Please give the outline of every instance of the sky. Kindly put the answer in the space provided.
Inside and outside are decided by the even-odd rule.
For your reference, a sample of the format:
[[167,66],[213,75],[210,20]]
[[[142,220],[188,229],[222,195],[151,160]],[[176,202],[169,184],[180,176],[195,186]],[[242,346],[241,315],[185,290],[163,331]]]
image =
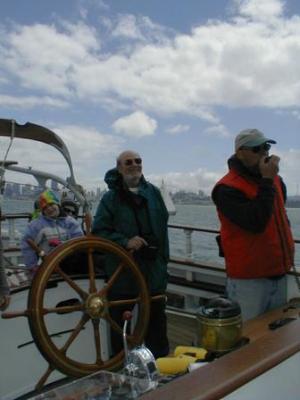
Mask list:
[[[146,179],[159,186],[163,180],[170,191],[185,190],[209,194],[215,183],[227,171],[227,160],[233,153],[234,138],[240,130],[256,127],[278,143],[272,147],[271,153],[280,156],[280,173],[287,185],[289,195],[300,194],[300,2],[296,0],[99,0],[0,0],[0,118],[13,119],[22,124],[28,121],[51,129],[65,141],[72,157],[76,179],[87,190],[106,187],[104,177],[106,171],[115,166],[116,156],[125,149],[138,151],[143,159],[143,169]],[[66,164],[58,152],[46,145],[15,139],[6,159],[18,161],[20,166],[30,166],[62,176],[68,175]],[[9,139],[0,139],[0,158],[4,158],[9,143]],[[8,174],[8,179],[21,182],[21,179]]]

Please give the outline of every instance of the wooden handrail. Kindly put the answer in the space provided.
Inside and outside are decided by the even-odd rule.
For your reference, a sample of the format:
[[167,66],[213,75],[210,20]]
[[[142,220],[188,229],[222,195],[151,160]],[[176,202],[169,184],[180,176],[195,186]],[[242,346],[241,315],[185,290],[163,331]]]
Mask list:
[[[233,391],[292,356],[300,350],[300,339],[299,335],[300,325],[300,319],[294,321],[274,331],[267,330],[268,324],[274,317],[275,313],[269,313],[260,320],[262,333],[261,336],[252,340],[250,335],[250,343],[218,359],[203,367],[176,379],[152,392],[147,393],[140,398],[143,400],[213,400],[221,399]],[[251,326],[252,321],[249,321]]]

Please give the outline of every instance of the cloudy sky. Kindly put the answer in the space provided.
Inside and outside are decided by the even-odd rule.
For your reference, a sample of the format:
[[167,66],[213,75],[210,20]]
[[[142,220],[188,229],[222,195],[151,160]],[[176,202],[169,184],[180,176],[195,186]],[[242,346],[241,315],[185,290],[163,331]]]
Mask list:
[[[12,118],[22,124],[28,121],[48,127],[61,136],[69,148],[73,160],[76,179],[87,189],[104,188],[103,178],[106,171],[114,165],[116,155],[124,149],[136,149],[143,157],[144,173],[148,179],[158,185],[163,178],[170,190],[183,189],[209,193],[214,183],[226,170],[226,160],[232,154],[234,136],[242,129],[256,127],[278,142],[271,151],[281,157],[281,174],[287,183],[289,195],[299,194],[300,188],[300,4],[298,0],[148,0],[50,0],[0,0],[0,118]],[[32,146],[31,142],[15,140],[7,159],[18,160],[20,166],[30,166],[57,174],[66,174],[65,164],[59,154],[43,145]],[[1,159],[7,150],[8,140],[1,139]]]

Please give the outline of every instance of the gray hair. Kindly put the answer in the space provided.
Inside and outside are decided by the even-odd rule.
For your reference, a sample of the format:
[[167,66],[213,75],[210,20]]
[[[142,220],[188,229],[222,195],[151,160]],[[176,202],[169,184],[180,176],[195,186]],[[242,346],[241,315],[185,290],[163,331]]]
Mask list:
[[121,160],[124,156],[127,152],[128,153],[134,154],[139,156],[139,153],[135,152],[137,151],[130,150],[126,150],[122,152],[117,156],[116,160],[116,164],[117,168],[121,163]]

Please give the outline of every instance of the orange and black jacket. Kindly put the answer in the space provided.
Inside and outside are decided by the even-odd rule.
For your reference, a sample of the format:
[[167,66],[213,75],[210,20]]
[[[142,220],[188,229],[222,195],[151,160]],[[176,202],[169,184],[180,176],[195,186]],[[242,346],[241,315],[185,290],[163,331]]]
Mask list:
[[212,193],[212,198],[216,205],[221,223],[221,246],[225,257],[226,269],[228,277],[244,279],[282,276],[292,267],[294,260],[294,243],[284,205],[286,197],[286,189],[282,179],[278,176],[273,180],[261,177],[259,173],[250,172],[234,155],[228,160],[229,171],[216,185]]

